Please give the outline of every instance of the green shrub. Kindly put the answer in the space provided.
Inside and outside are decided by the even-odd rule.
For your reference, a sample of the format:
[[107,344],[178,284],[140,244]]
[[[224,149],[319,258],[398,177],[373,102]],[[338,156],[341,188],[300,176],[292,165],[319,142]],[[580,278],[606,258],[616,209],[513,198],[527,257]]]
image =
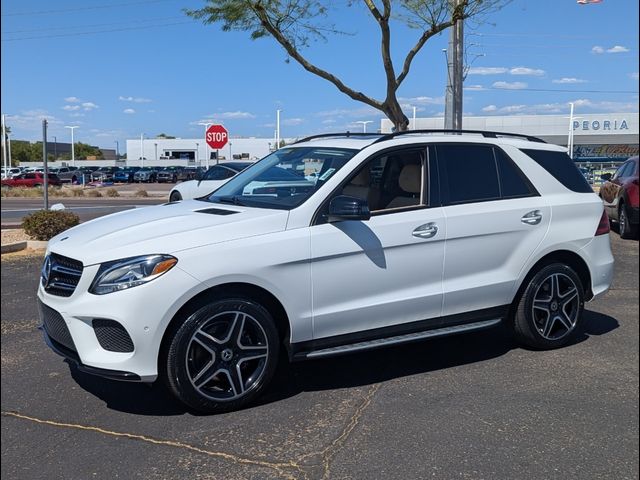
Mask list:
[[148,197],[149,195],[147,191],[143,189],[139,189],[135,192],[135,196],[138,197]]
[[22,227],[26,234],[37,240],[46,241],[66,230],[79,224],[79,218],[75,213],[68,211],[53,211],[41,210],[33,213],[23,218]]
[[105,192],[107,197],[120,197],[120,195],[117,189],[115,188],[108,188]]

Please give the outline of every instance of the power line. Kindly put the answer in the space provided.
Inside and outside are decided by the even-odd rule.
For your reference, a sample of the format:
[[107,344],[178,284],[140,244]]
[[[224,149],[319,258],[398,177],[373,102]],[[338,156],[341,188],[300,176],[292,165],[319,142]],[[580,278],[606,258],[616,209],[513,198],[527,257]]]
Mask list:
[[186,20],[186,21],[152,25],[127,27],[105,30],[83,32],[79,32],[64,34],[47,35],[6,39],[1,40],[1,42],[9,42],[25,40],[58,38],[63,37],[69,37],[107,33],[137,30],[178,25],[192,23],[196,20]]
[[532,88],[518,88],[498,87],[490,86],[492,87],[470,88],[474,91],[491,90],[525,91],[538,92],[550,92],[573,93],[593,93],[616,94],[638,94],[638,91],[614,90],[586,90],[564,89],[554,89]]
[[92,10],[134,6],[147,4],[164,2],[173,0],[146,0],[142,1],[122,3],[118,4],[94,5],[94,6],[81,7],[65,9],[21,12],[10,13],[1,15],[2,17],[21,16],[25,16],[42,15],[64,13]]
[[[474,32],[469,34],[469,36],[477,36],[484,37],[482,36],[505,37],[532,37],[563,38],[583,39],[604,38],[608,38],[612,36],[608,35],[571,35],[567,34],[545,33],[486,33]],[[618,35],[617,32],[615,38],[638,38],[638,35]]]

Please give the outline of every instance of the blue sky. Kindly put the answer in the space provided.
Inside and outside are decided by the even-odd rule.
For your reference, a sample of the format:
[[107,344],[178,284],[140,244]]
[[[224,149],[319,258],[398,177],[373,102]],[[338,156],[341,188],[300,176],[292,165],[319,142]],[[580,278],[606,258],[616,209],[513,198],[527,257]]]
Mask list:
[[[185,16],[181,9],[202,7],[204,0],[57,0],[2,0],[1,104],[15,139],[40,139],[42,118],[49,119],[49,136],[69,142],[68,125],[77,125],[75,140],[110,148],[142,133],[152,137],[162,132],[184,138],[203,136],[201,121],[221,121],[233,136],[274,137],[275,110],[282,109],[282,137],[290,137],[329,131],[361,130],[362,126],[354,122],[372,120],[368,130],[378,128],[382,114],[341,94],[333,85],[302,70],[270,37],[254,41],[244,32],[222,32],[218,26],[206,26]],[[470,115],[541,114],[568,113],[567,102],[576,102],[576,113],[638,112],[638,1],[629,0],[606,0],[596,5],[579,6],[575,0],[514,1],[479,25],[466,25],[466,41],[470,70],[465,82],[464,113]],[[333,23],[351,33],[313,44],[303,52],[313,62],[342,78],[348,85],[380,99],[384,91],[377,25],[359,5],[339,9]],[[431,39],[413,63],[411,73],[398,93],[409,117],[416,106],[419,116],[442,116],[446,78],[444,55],[448,34]],[[395,64],[399,65],[419,33],[395,24],[392,41]]]

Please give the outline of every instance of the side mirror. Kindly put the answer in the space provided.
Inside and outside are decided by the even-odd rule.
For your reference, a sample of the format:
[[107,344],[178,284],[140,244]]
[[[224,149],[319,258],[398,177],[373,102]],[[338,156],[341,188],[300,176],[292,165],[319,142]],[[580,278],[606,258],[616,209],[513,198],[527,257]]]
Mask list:
[[204,176],[202,171],[199,170],[195,172],[195,174],[194,179],[200,181],[204,178],[202,177]]
[[607,181],[611,180],[612,176],[612,174],[610,173],[606,173],[601,175],[601,179]]
[[329,222],[335,222],[349,220],[354,220],[365,221],[370,219],[370,211],[367,201],[359,198],[343,195],[341,195],[334,198],[330,201],[328,219]]

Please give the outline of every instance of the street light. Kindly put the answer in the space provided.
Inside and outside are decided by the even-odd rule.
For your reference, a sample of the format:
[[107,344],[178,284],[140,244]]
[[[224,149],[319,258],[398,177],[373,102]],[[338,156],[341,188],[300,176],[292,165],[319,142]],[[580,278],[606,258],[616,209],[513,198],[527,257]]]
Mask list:
[[119,143],[116,139],[115,141],[116,147],[116,162],[120,161],[119,160]]
[[155,153],[155,160],[157,164],[158,161],[158,144],[156,143],[154,143]]
[[141,133],[140,138],[140,148],[141,152],[140,155],[141,167],[144,167],[144,133]]
[[358,123],[363,125],[363,133],[366,133],[366,126],[368,123],[372,123],[374,121],[357,121],[354,123]]
[[568,145],[567,145],[569,156],[573,161],[574,139],[574,129],[573,124],[574,120],[583,117],[575,117],[573,113],[574,113],[574,102],[569,102],[570,107],[569,124]]
[[72,166],[75,166],[75,155],[74,136],[74,129],[79,127],[77,126],[65,126],[65,128],[67,128],[71,130],[71,138],[72,158]]
[[[206,144],[205,149],[206,156],[205,157],[205,165],[208,171],[209,165],[209,156],[210,158],[209,152],[209,148],[208,144]],[[209,126],[214,125],[214,123],[208,122],[201,122],[197,124],[200,125],[204,126],[205,134],[205,143],[206,141],[206,133],[209,127]]]
[[53,136],[54,140],[54,161],[58,160],[57,159],[57,137],[55,136]]
[[276,113],[276,149],[277,151],[280,147],[280,115],[281,111],[279,108]]
[[198,165],[200,165],[199,156],[199,144],[200,143],[196,142],[195,160],[195,163]]

